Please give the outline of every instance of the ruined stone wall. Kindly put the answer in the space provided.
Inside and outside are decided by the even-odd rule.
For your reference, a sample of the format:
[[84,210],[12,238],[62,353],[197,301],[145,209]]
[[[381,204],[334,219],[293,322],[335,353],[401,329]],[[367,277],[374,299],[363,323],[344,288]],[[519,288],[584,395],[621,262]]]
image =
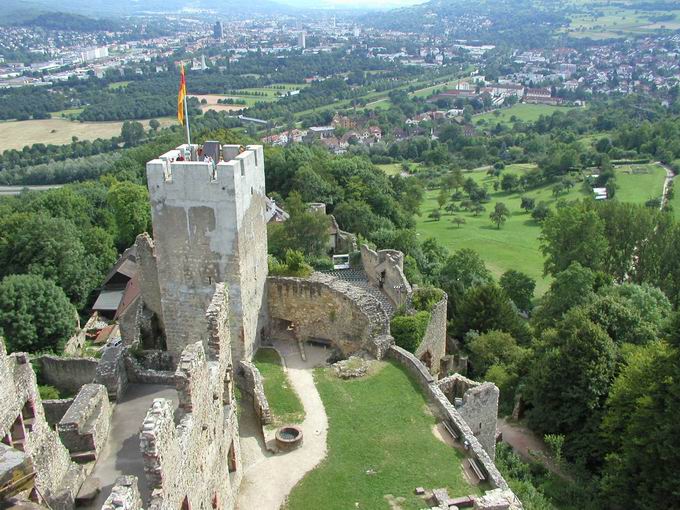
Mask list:
[[95,383],[104,385],[107,389],[109,399],[115,401],[121,398],[128,384],[128,377],[126,369],[124,357],[125,347],[121,342],[110,342],[104,349],[98,364],[94,381]]
[[118,478],[103,506],[100,510],[143,510],[142,503],[138,487],[137,477],[133,476],[123,476]]
[[54,510],[63,510],[72,508],[75,495],[84,477],[83,468],[71,462],[69,452],[61,443],[55,431],[50,428],[45,418],[43,406],[38,392],[36,378],[25,353],[6,354],[4,339],[0,338],[0,414],[0,439],[22,450],[31,458],[36,470],[35,485]]
[[61,420],[66,413],[69,407],[73,404],[74,398],[68,398],[66,399],[58,399],[42,400],[42,402],[45,418],[50,427],[56,427],[57,423]]
[[480,383],[469,379],[459,374],[455,374],[440,380],[437,384],[449,401],[453,403],[459,413],[469,426],[472,431],[491,458],[495,459],[496,431],[498,410],[499,390],[493,383],[488,382]]
[[159,370],[155,368],[147,368],[127,350],[124,354],[125,367],[128,379],[131,383],[150,384],[174,385],[175,381],[175,372],[167,370]]
[[389,322],[386,314],[377,300],[366,291],[328,274],[314,273],[310,278],[268,277],[268,307],[271,319],[277,319],[291,322],[295,336],[300,340],[319,339],[330,341],[348,355],[361,349],[374,351],[373,344],[378,336],[389,334]]
[[249,395],[252,400],[255,414],[258,418],[260,425],[263,426],[272,423],[273,419],[263,384],[263,379],[260,372],[254,364],[243,359],[239,364],[240,373],[244,384],[240,386],[243,391]]
[[229,309],[225,286],[219,283],[206,313],[207,333],[206,339],[189,345],[183,351],[175,374],[180,416],[179,425],[175,426],[172,402],[166,399],[155,399],[143,422],[140,443],[144,461],[144,468],[151,491],[151,500],[147,510],[161,510],[187,508],[204,509],[214,508],[233,509],[242,475],[236,406],[231,387],[233,371],[230,346]]
[[44,383],[55,387],[61,391],[69,394],[74,395],[78,392],[83,385],[93,382],[97,371],[98,360],[94,358],[63,357],[51,355],[42,355],[34,358],[39,367],[41,379]]
[[370,283],[382,289],[397,307],[408,302],[412,291],[411,287],[403,272],[403,266],[404,256],[402,252],[395,250],[385,250],[373,251],[365,245],[361,245],[361,256],[363,268],[368,278]]
[[486,475],[492,488],[499,488],[505,490],[509,488],[507,483],[494,464],[493,459],[482,445],[477,437],[461,414],[448,399],[435,380],[421,361],[412,354],[394,344],[388,351],[388,356],[394,359],[404,366],[415,378],[422,388],[428,398],[435,407],[441,419],[446,421],[459,435],[459,441],[466,446],[469,456],[477,461],[482,470]]
[[127,346],[133,345],[139,342],[140,338],[140,328],[142,320],[142,315],[144,303],[141,296],[137,296],[117,318],[118,325],[121,338],[124,344]]
[[146,232],[138,235],[135,242],[136,250],[136,261],[139,268],[140,280],[140,289],[143,302],[147,308],[158,316],[162,326],[162,313],[161,296],[159,284],[157,262],[154,242]]
[[111,410],[106,387],[99,384],[88,384],[83,386],[70,407],[57,425],[57,431],[62,442],[71,454],[90,452],[96,457],[106,442],[109,430],[111,417]]
[[204,336],[206,329],[204,314],[218,282],[226,282],[230,289],[230,323],[234,360],[249,359],[259,342],[260,331],[265,326],[266,312],[265,287],[267,271],[267,244],[265,206],[264,154],[261,146],[250,146],[242,153],[237,146],[224,145],[222,149],[226,159],[215,166],[202,162],[170,162],[177,154],[176,149],[147,164],[147,179],[151,202],[155,249],[163,319],[169,351],[177,362],[185,346]]
[[442,366],[442,361],[446,355],[447,310],[447,298],[446,296],[434,306],[430,313],[430,319],[428,326],[421,342],[414,354],[421,360],[430,359],[430,372],[436,375],[440,374]]

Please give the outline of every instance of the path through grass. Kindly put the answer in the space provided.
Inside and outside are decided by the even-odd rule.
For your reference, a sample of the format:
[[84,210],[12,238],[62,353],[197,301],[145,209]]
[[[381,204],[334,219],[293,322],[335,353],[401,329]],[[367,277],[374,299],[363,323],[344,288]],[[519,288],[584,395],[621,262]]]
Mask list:
[[280,357],[276,350],[269,348],[260,348],[254,357],[253,361],[263,377],[265,393],[267,397],[274,420],[273,426],[279,426],[284,424],[299,423],[304,420],[305,412],[298,396],[291,387],[282,366]]
[[469,485],[463,475],[461,465],[464,455],[436,439],[431,430],[437,421],[427,410],[425,398],[416,384],[401,367],[393,363],[385,363],[379,371],[368,377],[347,381],[338,379],[327,369],[316,369],[315,380],[329,419],[328,443],[329,453],[323,463],[310,473],[294,488],[289,497],[288,510],[305,510],[312,509],[341,510],[354,509],[377,510],[390,508],[386,495],[405,498],[400,508],[407,510],[423,508],[427,506],[423,500],[412,493],[416,486],[429,488],[448,487],[452,497],[476,493],[478,489]]

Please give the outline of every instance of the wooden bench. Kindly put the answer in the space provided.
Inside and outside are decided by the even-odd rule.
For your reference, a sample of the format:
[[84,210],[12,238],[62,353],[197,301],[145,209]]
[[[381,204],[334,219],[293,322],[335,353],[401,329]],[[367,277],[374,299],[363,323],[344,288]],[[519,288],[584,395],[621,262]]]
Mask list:
[[442,421],[444,427],[447,431],[454,439],[454,440],[458,440],[459,439],[459,435],[455,430],[447,421]]
[[486,477],[483,472],[481,468],[475,459],[470,458],[468,461],[470,467],[475,474],[479,479],[481,481],[485,481]]

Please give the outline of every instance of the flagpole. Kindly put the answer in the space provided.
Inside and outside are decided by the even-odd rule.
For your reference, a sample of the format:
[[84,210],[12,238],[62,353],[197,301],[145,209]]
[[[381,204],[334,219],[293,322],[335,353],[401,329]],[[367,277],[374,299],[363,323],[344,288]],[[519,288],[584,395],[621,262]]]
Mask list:
[[189,123],[188,108],[188,99],[185,92],[184,104],[184,108],[185,122],[186,128],[187,144],[191,146],[190,129]]

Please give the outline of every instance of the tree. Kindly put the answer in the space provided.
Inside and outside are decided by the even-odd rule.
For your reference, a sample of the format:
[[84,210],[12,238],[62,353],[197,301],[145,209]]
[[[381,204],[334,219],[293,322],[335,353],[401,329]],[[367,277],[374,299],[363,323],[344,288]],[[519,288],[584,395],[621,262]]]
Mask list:
[[510,214],[509,210],[505,204],[501,202],[497,202],[494,209],[490,214],[490,218],[492,222],[496,224],[499,230],[501,226],[505,222]]
[[135,242],[136,236],[149,230],[151,220],[148,193],[146,187],[127,181],[113,183],[108,192],[107,199],[114,216],[117,227],[117,234],[116,245],[122,250],[130,246]]
[[429,217],[431,218],[435,221],[439,221],[441,218],[441,213],[439,209],[434,209],[434,210],[430,212]]
[[543,221],[540,239],[542,253],[546,257],[544,265],[544,274],[555,274],[565,269],[573,262],[578,262],[583,266],[596,270],[603,269],[608,247],[608,243],[605,234],[604,223],[597,213],[582,203],[558,208]]
[[[597,431],[602,410],[615,374],[617,351],[613,342],[604,330],[590,320],[583,309],[576,307],[568,312],[555,329],[545,330],[540,341],[535,344],[534,357],[525,385],[526,397],[532,406],[529,416],[529,425],[539,433],[565,434],[566,439],[565,448],[567,455],[572,458],[581,454],[589,456],[597,450]],[[589,443],[592,451],[587,451]]]
[[0,282],[0,331],[4,331],[9,352],[21,351],[34,352],[49,351],[56,352],[59,346],[69,338],[75,331],[77,323],[77,315],[75,307],[70,303],[64,292],[51,281],[36,275],[9,275]]
[[137,144],[144,139],[144,129],[143,125],[139,122],[135,121],[125,121],[121,129],[121,136],[126,146],[133,146]]
[[269,233],[270,252],[281,258],[285,257],[286,252],[290,250],[300,250],[305,256],[317,257],[324,254],[327,250],[329,219],[325,214],[309,211],[298,192],[292,192],[286,201],[286,209],[291,217],[283,223],[270,225]]
[[505,272],[501,277],[499,283],[505,292],[520,310],[530,310],[532,307],[532,301],[536,284],[534,280],[527,275],[518,271],[512,269]]
[[465,218],[459,217],[460,216],[455,216],[452,220],[452,222],[456,224],[459,229],[460,227],[460,226],[465,224],[466,222]]
[[512,191],[518,187],[520,183],[518,177],[514,174],[504,173],[501,179],[501,186],[500,184],[502,190],[508,192]]
[[516,367],[524,358],[528,354],[528,350],[517,345],[516,341],[508,332],[492,330],[475,337],[468,343],[467,348],[470,353],[470,360],[475,373],[482,378],[493,365],[501,366],[512,371],[516,371]]
[[446,203],[448,199],[448,195],[447,191],[443,188],[442,188],[439,193],[437,197],[437,202],[439,206],[439,208],[442,208]]
[[550,208],[546,202],[541,201],[534,208],[531,213],[533,219],[538,222],[541,223],[547,218],[550,213]]
[[530,197],[523,196],[522,198],[521,196],[521,203],[520,207],[527,212],[531,212],[535,207],[536,206],[534,198]]
[[149,122],[149,127],[155,132],[159,129],[160,125],[160,122],[156,119],[151,119]]

